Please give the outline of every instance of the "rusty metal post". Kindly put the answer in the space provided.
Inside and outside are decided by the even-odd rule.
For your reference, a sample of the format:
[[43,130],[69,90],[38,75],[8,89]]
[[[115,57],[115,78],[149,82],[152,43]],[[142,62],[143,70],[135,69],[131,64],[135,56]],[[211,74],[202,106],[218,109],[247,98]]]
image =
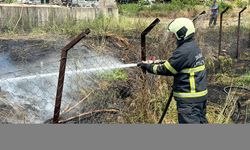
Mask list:
[[[146,35],[161,21],[157,18],[141,33],[141,60],[144,61],[146,60]],[[147,71],[143,70],[144,74],[146,74],[146,72]]]
[[246,47],[250,48],[250,32],[249,30],[248,37],[248,46]]
[[[141,34],[141,61],[145,61],[147,56],[146,53],[147,53],[146,48],[146,36],[160,21],[157,17]],[[146,70],[143,70],[143,75],[140,77],[144,80],[142,81],[143,83],[142,91],[143,89],[142,94],[142,101],[144,101],[146,98],[147,97],[146,88],[147,83],[146,82]],[[146,102],[141,102],[143,103],[140,105],[143,111],[143,115],[146,116],[147,112],[145,108],[146,108]]]
[[239,13],[238,18],[238,22],[237,35],[237,42],[236,47],[237,45],[236,49],[237,51],[236,58],[239,59],[240,55],[239,48],[239,44],[240,30],[240,23],[241,19],[240,21],[241,17],[241,13],[248,7],[244,7]]
[[206,14],[206,11],[202,11],[201,13],[196,16],[192,19],[193,23],[195,23],[195,22],[201,15]]
[[60,111],[61,101],[63,89],[65,73],[67,57],[68,50],[69,50],[75,45],[82,39],[87,36],[90,32],[90,31],[91,30],[87,29],[81,33],[74,39],[63,48],[61,50],[61,57],[59,73],[57,89],[55,105],[54,112],[53,123],[58,123],[59,119]]
[[[145,35],[141,35],[141,61],[145,61],[146,59],[146,36]],[[144,69],[142,70],[144,74],[146,74],[146,70]]]
[[219,37],[219,47],[218,58],[220,56],[221,52],[221,44],[222,30],[222,24],[223,14],[230,8],[228,7],[222,11],[220,15],[220,24]]

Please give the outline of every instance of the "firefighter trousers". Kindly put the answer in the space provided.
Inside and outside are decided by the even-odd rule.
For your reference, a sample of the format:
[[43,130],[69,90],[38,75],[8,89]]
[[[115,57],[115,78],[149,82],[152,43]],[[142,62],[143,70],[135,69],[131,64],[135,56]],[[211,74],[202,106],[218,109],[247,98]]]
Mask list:
[[183,102],[181,101],[177,101],[178,120],[178,122],[181,124],[204,124],[208,123],[207,119],[206,118],[206,101],[202,102],[190,103]]

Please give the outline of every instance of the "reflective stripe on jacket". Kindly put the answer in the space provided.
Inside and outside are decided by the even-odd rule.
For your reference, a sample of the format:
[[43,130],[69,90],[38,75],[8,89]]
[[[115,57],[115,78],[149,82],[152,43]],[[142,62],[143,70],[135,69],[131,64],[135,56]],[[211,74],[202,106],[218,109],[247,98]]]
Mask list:
[[206,100],[207,91],[207,87],[206,74],[204,57],[203,57],[201,52],[199,48],[193,39],[189,39],[180,45],[179,46],[173,53],[167,62],[166,60],[164,64],[152,64],[150,70],[148,70],[149,72],[154,74],[170,76],[174,76],[174,84],[173,88],[174,90],[174,96],[176,100],[180,100],[190,102],[200,102]]

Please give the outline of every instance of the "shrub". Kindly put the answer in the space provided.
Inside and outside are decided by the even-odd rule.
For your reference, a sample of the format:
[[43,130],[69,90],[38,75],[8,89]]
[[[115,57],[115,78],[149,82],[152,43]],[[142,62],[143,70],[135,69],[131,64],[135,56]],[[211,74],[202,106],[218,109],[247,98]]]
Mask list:
[[140,9],[140,7],[138,7],[138,4],[132,3],[130,4],[118,4],[119,14],[128,15],[133,15],[138,13]]
[[112,71],[109,71],[99,74],[100,77],[109,81],[118,80],[128,80],[128,76],[126,72],[122,69],[116,69]]
[[3,1],[10,4],[11,3],[17,2],[16,1],[16,0],[5,0]]
[[248,72],[248,73],[244,75],[241,77],[240,77],[236,80],[237,82],[242,84],[243,85],[249,85],[250,83],[250,72]]
[[185,10],[191,8],[192,8],[196,5],[200,4],[200,1],[198,0],[172,0],[172,2],[170,3],[157,3],[150,5],[149,6],[149,2],[145,0],[141,0],[136,4],[120,4],[118,5],[119,11],[120,14],[127,15],[136,15],[140,12],[150,11],[150,13],[155,12],[159,13],[160,12],[164,12],[174,11]]
[[232,8],[232,5],[229,3],[224,2],[220,2],[219,5],[219,10],[221,11],[228,7],[231,8]]
[[249,4],[245,1],[241,0],[236,0],[235,3],[236,6],[240,8],[243,8],[247,6]]
[[227,56],[219,56],[220,67],[222,68],[220,68],[222,72],[223,73],[231,74],[232,73],[232,69],[233,61],[231,57]]

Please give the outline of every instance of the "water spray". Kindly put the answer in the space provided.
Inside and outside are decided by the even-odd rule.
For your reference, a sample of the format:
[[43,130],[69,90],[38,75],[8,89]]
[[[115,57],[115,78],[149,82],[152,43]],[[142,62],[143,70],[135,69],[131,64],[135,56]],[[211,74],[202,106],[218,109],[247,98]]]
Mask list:
[[[115,65],[107,67],[103,67],[93,68],[78,70],[72,71],[67,71],[66,74],[69,75],[73,75],[79,73],[87,73],[99,71],[106,71],[115,69],[128,68],[132,67],[136,67],[138,65],[135,63],[131,63],[133,64],[123,64]],[[47,74],[43,74],[33,75],[25,76],[10,78],[2,79],[1,78],[0,83],[6,81],[10,82],[21,81],[26,79],[30,80],[36,78],[42,78],[47,77],[56,76],[59,74],[57,73],[45,73]]]

